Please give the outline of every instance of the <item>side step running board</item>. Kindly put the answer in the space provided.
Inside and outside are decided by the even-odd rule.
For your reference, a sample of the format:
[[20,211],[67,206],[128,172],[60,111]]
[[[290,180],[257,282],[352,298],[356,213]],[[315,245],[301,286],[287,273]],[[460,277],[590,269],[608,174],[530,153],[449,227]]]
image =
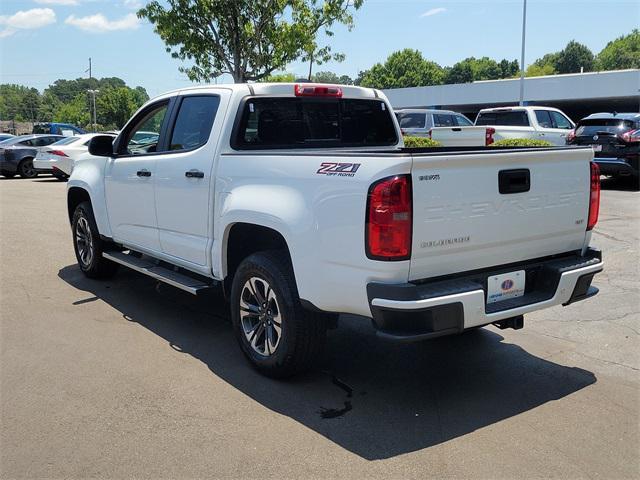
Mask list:
[[111,251],[113,252],[103,252],[103,257],[116,263],[120,264],[158,280],[178,288],[195,295],[211,288],[213,286],[203,281],[158,265],[154,262],[125,253]]

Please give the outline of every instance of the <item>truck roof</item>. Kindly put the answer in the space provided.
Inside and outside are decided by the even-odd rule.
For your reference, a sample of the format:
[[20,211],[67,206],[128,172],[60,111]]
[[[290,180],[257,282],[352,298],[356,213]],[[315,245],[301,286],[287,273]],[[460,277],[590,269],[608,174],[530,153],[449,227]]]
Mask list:
[[544,110],[561,112],[561,110],[552,107],[544,106],[539,106],[515,106],[497,107],[482,109],[478,113],[509,111],[523,111],[540,110]]
[[208,84],[176,89],[157,96],[156,98],[167,96],[178,93],[184,94],[191,92],[197,92],[202,90],[219,88],[231,90],[235,92],[241,92],[247,95],[263,96],[293,96],[295,93],[295,85],[339,87],[342,91],[343,98],[385,98],[381,92],[375,89],[361,87],[350,85],[328,84],[309,82],[304,82],[282,83],[277,82],[275,83],[250,83],[228,84]]

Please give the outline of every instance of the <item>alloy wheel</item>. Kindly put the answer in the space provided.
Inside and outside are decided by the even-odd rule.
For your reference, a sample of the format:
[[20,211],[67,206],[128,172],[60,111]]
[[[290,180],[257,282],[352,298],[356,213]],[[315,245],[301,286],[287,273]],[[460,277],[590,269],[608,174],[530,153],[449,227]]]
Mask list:
[[252,277],[244,284],[240,298],[240,319],[243,332],[251,348],[260,355],[268,357],[274,354],[280,342],[282,333],[282,318],[277,296],[267,281],[259,277]]
[[78,255],[83,266],[88,267],[91,263],[93,259],[94,253],[93,239],[88,221],[84,216],[80,216],[76,224],[75,236]]

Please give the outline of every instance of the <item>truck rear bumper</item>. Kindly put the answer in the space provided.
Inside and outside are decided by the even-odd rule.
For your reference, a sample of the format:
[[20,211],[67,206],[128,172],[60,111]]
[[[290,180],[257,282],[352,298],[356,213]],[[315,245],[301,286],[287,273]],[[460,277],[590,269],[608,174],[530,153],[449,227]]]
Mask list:
[[[466,329],[489,324],[555,305],[565,305],[591,297],[599,291],[590,285],[594,275],[604,269],[600,251],[591,249],[583,256],[574,254],[545,260],[533,261],[463,274],[442,280],[401,284],[369,283],[367,290],[374,325],[380,336],[402,341],[416,341],[460,332]],[[524,269],[527,275],[524,296],[490,304],[485,303],[488,276]]]

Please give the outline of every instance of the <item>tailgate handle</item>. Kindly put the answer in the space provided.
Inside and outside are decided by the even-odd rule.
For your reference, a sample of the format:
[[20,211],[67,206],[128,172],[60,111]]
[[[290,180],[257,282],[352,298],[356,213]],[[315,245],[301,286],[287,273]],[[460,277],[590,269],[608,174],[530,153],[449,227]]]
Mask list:
[[509,170],[503,170],[499,171],[499,192],[502,194],[509,194],[527,192],[530,190],[530,173],[529,169],[513,169]]

